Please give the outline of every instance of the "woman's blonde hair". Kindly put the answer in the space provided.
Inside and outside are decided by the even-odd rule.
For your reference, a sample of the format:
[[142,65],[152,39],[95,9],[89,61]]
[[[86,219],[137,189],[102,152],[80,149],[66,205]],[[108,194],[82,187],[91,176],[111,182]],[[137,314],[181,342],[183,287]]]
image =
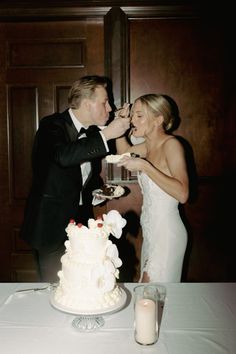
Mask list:
[[156,117],[162,115],[163,117],[163,122],[162,124],[165,131],[166,132],[172,131],[176,120],[178,117],[178,110],[176,105],[174,101],[169,97],[165,95],[159,94],[147,94],[141,96],[134,101],[140,101],[142,105],[146,108],[147,114],[149,114],[152,116]]

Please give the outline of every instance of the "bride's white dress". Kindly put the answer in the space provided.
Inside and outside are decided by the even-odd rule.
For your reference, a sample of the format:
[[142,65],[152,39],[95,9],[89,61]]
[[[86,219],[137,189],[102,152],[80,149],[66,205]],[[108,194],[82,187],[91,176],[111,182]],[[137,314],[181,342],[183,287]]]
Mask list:
[[178,206],[179,202],[164,191],[156,184],[144,173],[139,173],[138,179],[143,195],[143,200],[141,216],[140,220],[142,228],[143,240],[141,255],[141,278],[144,271],[148,273],[151,282],[180,282],[182,270],[183,261],[187,243],[187,233],[179,213]]

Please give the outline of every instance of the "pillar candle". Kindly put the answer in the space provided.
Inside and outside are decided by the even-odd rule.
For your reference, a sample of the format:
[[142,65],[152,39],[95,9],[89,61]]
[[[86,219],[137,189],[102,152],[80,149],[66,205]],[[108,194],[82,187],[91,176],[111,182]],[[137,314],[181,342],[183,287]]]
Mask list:
[[142,344],[146,344],[146,345],[155,343],[157,339],[158,324],[157,323],[157,315],[156,311],[157,311],[155,302],[152,299],[140,299],[136,301],[135,308],[135,338],[137,342]]

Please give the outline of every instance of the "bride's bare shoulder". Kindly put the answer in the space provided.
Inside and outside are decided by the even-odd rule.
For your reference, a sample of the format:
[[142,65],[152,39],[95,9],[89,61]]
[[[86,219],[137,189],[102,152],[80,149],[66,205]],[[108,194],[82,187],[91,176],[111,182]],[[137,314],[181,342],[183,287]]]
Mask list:
[[182,151],[183,149],[183,147],[180,141],[173,135],[171,135],[163,142],[163,146],[164,150],[169,151]]

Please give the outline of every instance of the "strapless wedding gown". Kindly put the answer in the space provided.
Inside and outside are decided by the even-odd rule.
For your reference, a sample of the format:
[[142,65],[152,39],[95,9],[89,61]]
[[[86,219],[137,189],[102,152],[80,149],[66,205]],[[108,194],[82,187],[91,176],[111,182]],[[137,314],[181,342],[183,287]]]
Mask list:
[[141,278],[144,271],[148,273],[151,282],[180,282],[182,270],[183,261],[187,243],[187,233],[179,213],[178,206],[179,202],[164,191],[156,184],[144,173],[139,173],[138,178],[139,183],[143,196],[143,201],[140,222],[142,227],[143,241],[141,255]]

